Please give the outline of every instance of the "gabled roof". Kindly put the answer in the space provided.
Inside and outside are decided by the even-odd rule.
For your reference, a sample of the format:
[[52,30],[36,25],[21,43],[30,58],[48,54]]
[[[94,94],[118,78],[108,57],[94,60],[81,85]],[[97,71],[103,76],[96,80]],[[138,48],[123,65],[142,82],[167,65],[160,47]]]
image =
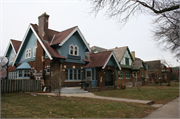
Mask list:
[[24,69],[31,69],[31,67],[27,62],[23,62],[21,65],[16,68],[17,70]]
[[19,41],[11,39],[11,41],[15,50],[16,54],[17,53],[21,44],[21,41]]
[[[55,49],[50,46],[58,44],[61,46],[77,31],[80,35],[82,39],[87,47],[89,51],[91,51],[88,44],[80,31],[78,27],[79,26],[74,26],[76,27],[73,27],[69,29],[59,32],[54,30],[48,29],[48,34],[47,32],[48,40],[49,38],[51,42],[44,42],[41,38],[42,45],[43,43],[45,47],[50,55],[50,56],[58,58],[65,58],[65,57],[60,55]],[[36,24],[31,24],[31,25],[33,28],[35,32],[39,38],[40,39],[38,32],[38,25]]]
[[[107,52],[94,53],[90,53],[89,56],[90,61],[84,68],[100,67],[102,67],[104,69],[111,57],[113,56],[117,64],[119,69],[121,69],[121,68],[113,52],[111,51],[105,51]],[[88,59],[85,60],[88,61]]]
[[21,44],[21,41],[10,39],[10,41],[7,48],[5,53],[4,56],[6,56],[9,48],[10,46],[10,44],[15,54],[17,53]]
[[144,69],[146,69],[145,65],[144,64],[143,60],[142,60],[139,58],[135,58],[135,60],[132,64],[132,70],[139,70],[143,64]]
[[126,45],[125,47],[121,47],[112,49],[109,49],[109,51],[113,51],[119,63],[120,62],[121,62],[122,59],[126,50],[128,47]]
[[148,66],[148,70],[150,71],[154,71],[161,70],[161,61],[159,60],[155,60],[153,61],[145,61],[145,64],[149,65]]
[[[55,45],[60,43],[73,31],[77,26],[70,28],[61,32],[55,33],[53,34],[54,38],[51,42],[50,46],[51,45]],[[54,35],[55,35],[55,36],[54,37]]]

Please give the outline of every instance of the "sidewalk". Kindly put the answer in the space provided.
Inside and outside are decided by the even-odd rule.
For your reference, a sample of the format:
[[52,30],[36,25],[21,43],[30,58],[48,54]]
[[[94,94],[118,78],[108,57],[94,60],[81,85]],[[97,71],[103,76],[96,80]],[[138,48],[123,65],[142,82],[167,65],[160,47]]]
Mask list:
[[[91,98],[100,99],[111,100],[123,102],[131,102],[145,104],[151,104],[154,102],[150,100],[141,100],[133,99],[119,98],[111,97],[97,96],[92,93],[80,93],[78,94],[61,94],[61,96],[72,97],[84,97]],[[40,95],[44,95],[57,96],[53,93],[37,93],[36,94]]]
[[175,118],[179,119],[180,117],[179,112],[180,114],[180,109],[179,105],[180,107],[179,102],[180,98],[179,97],[166,104],[154,111],[152,113],[142,119],[152,118],[156,118],[156,119],[160,118],[164,118],[169,119]]

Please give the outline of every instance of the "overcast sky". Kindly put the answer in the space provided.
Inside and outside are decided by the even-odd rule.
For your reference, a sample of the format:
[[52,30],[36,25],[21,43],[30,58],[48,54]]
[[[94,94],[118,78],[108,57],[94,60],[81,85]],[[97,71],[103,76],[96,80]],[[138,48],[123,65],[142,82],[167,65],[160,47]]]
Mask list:
[[74,26],[78,26],[87,41],[90,45],[90,47],[94,46],[98,46],[109,49],[111,48],[127,46],[129,47],[130,51],[135,51],[136,57],[140,58],[145,61],[158,60],[163,58],[174,66],[178,66],[177,59],[168,51],[164,51],[156,46],[156,42],[153,41],[152,32],[153,28],[151,22],[152,24],[152,16],[147,16],[142,15],[136,18],[132,18],[121,30],[118,24],[115,19],[109,19],[103,15],[105,11],[100,12],[97,17],[93,17],[95,16],[88,13],[91,11],[91,6],[90,2],[85,1],[81,0],[56,0],[50,1],[42,0],[44,1],[38,0],[28,0],[30,1],[22,0],[1,0],[1,19],[0,39],[1,37],[0,46],[0,56],[3,56],[5,52],[10,39],[13,39],[22,41],[29,24],[31,23],[38,24],[38,16],[45,12],[50,15],[49,20],[49,28],[54,30],[61,31],[70,28]]

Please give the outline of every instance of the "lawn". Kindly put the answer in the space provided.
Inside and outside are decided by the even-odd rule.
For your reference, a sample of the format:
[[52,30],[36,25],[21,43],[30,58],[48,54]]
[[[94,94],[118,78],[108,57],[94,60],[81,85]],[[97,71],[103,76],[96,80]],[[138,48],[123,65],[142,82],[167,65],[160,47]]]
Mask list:
[[[150,106],[141,104],[129,103],[112,101],[106,100],[94,99],[86,98],[64,97],[59,101],[58,101],[56,97],[50,97],[42,95],[33,96],[27,93],[12,93],[8,94],[2,94],[1,97],[1,117],[4,118],[141,118],[145,116],[150,113],[157,108]],[[119,91],[121,90],[116,90]]]
[[156,84],[152,85],[142,86],[140,87],[140,91],[137,90],[137,87],[129,87],[124,90],[119,89],[119,88],[115,90],[104,91],[94,92],[95,95],[111,97],[127,98],[132,99],[148,100],[152,100],[153,101],[157,104],[165,104],[174,99],[178,97],[179,97],[179,83],[173,84],[175,83],[171,83],[171,86],[167,86],[166,87],[167,83],[163,83],[161,86]]

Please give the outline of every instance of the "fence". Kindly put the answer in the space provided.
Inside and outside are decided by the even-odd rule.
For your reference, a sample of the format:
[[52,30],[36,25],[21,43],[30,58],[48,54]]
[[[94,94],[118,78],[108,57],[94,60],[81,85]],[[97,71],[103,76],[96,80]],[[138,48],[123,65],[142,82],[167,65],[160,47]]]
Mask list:
[[41,81],[39,80],[1,80],[1,93],[7,93],[18,92],[25,91],[23,92],[32,91],[39,91],[43,90],[41,88]]

